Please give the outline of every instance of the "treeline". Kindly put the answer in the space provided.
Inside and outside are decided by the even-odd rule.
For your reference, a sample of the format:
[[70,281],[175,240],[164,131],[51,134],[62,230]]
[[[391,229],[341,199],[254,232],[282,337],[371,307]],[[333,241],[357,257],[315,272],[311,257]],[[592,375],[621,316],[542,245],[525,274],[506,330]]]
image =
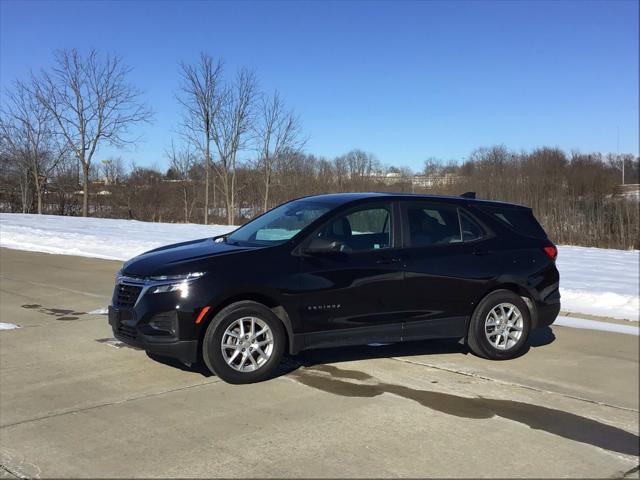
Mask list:
[[631,155],[567,153],[554,148],[540,148],[530,152],[513,152],[502,146],[477,149],[463,162],[427,159],[421,172],[414,173],[408,168],[382,165],[374,155],[357,149],[331,160],[304,152],[305,140],[301,119],[287,106],[279,92],[262,92],[256,74],[247,68],[232,73],[206,53],[193,64],[182,63],[177,67],[180,85],[176,95],[183,112],[175,138],[169,140],[164,159],[159,159],[170,166],[164,169],[127,165],[119,158],[97,160],[96,155],[106,145],[119,147],[136,143],[130,129],[153,120],[152,109],[142,101],[142,92],[128,82],[129,68],[117,57],[91,51],[85,56],[72,49],[55,53],[54,66],[19,80],[4,92],[0,120],[0,210],[12,212],[84,215],[153,221],[239,224],[290,198],[313,194],[344,191],[386,191],[451,194],[474,191],[482,198],[510,201],[530,205],[551,237],[558,243],[617,248],[640,248],[638,198],[620,185],[624,169],[626,184],[639,184],[639,159]]
[[[303,153],[288,154],[272,168],[268,208],[293,198],[320,193],[347,191],[388,191],[456,195],[466,191],[475,191],[480,198],[509,201],[531,206],[552,239],[557,243],[612,248],[640,248],[638,199],[620,186],[621,164],[617,157],[598,154],[567,154],[555,148],[541,148],[528,153],[516,153],[498,146],[475,150],[464,164],[426,161],[424,171],[415,174],[408,169],[381,166],[373,155],[357,150],[331,160]],[[182,173],[174,165],[165,170],[128,165],[118,158],[105,161],[91,170],[90,179],[89,213],[93,216],[109,218],[124,218],[157,222],[204,222],[204,162],[197,161]],[[43,213],[78,216],[82,211],[82,196],[79,191],[82,173],[78,167],[62,169],[47,182],[42,208]],[[237,166],[236,178],[237,190],[234,217],[238,224],[264,211],[264,171],[248,162]],[[34,192],[25,197],[18,177],[10,175],[3,169],[1,207],[6,212],[36,212],[37,202]],[[218,176],[213,176],[210,186],[211,198],[208,210],[210,223],[228,223],[227,207]],[[626,162],[626,177],[638,184],[638,159],[629,157]]]
[[[465,165],[457,168],[461,175],[464,188],[477,191],[481,198],[509,201],[531,206],[537,217],[552,239],[558,243],[609,248],[640,249],[640,221],[637,185],[639,181],[639,159],[629,155],[623,156],[573,153],[568,155],[556,148],[541,148],[529,153],[509,152],[504,146],[476,150]],[[634,189],[627,189],[621,185],[621,172],[623,160],[625,164],[626,182],[636,184]]]

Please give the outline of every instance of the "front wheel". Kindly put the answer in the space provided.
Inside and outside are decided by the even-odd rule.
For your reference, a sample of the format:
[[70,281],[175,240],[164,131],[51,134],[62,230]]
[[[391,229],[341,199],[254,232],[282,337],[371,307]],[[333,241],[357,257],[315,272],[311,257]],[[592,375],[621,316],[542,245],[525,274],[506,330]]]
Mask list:
[[236,384],[242,384],[258,382],[270,378],[278,367],[285,350],[286,334],[282,323],[270,309],[259,303],[251,301],[241,301],[226,307],[215,316],[208,327],[203,340],[203,359],[208,368],[225,382]]
[[531,320],[529,310],[524,301],[514,292],[507,290],[498,290],[489,294],[480,302],[471,319],[469,327],[467,342],[472,352],[478,356],[489,359],[500,360],[514,358],[521,354],[525,348],[531,326]]

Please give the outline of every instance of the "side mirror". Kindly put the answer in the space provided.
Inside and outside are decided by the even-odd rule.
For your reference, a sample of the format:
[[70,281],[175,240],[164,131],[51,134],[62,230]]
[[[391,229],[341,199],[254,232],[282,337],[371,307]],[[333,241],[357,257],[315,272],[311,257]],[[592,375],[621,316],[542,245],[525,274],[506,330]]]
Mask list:
[[343,242],[337,241],[333,241],[323,238],[314,238],[308,245],[305,249],[304,253],[314,254],[321,253],[338,253],[343,251],[345,246]]

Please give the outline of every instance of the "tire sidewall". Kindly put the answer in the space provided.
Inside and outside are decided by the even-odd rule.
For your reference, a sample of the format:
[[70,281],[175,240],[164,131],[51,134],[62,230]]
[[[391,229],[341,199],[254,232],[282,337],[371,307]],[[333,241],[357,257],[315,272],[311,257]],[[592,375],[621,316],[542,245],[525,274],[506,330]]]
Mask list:
[[[239,384],[263,381],[271,376],[278,366],[283,356],[286,338],[283,325],[279,318],[267,307],[255,302],[241,302],[233,304],[225,308],[214,317],[208,327],[203,340],[203,359],[207,367],[220,378],[229,383]],[[228,365],[223,357],[221,349],[222,336],[229,325],[239,318],[250,316],[257,317],[266,323],[272,331],[274,339],[274,349],[268,361],[257,370],[250,372],[239,372]]]
[[[510,359],[519,356],[525,349],[531,328],[531,319],[529,308],[520,296],[508,290],[500,290],[490,294],[481,301],[474,314],[471,326],[475,337],[475,342],[482,351],[484,357],[497,360]],[[500,350],[494,347],[485,336],[485,320],[490,311],[501,303],[510,303],[514,305],[519,309],[523,319],[523,331],[518,343],[508,350]]]

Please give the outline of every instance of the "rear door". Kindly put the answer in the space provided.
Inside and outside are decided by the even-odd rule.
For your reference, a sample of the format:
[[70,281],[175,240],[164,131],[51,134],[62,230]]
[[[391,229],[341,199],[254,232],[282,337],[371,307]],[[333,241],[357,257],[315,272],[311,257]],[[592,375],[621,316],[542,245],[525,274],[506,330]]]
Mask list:
[[365,343],[375,341],[400,341],[403,305],[397,291],[402,289],[403,269],[398,247],[399,226],[397,220],[396,205],[392,202],[374,202],[350,209],[333,217],[317,230],[301,245],[301,249],[314,238],[322,237],[345,245],[343,251],[331,253],[302,254],[300,282],[297,293],[299,309],[298,313],[304,328],[306,346],[322,346]]
[[468,212],[456,205],[433,201],[414,201],[401,203],[403,223],[405,279],[403,293],[406,310],[406,317],[403,330],[403,339],[464,336],[466,329],[467,321],[475,306],[475,302],[489,283],[499,275],[500,269],[495,255],[496,243],[489,230]]

